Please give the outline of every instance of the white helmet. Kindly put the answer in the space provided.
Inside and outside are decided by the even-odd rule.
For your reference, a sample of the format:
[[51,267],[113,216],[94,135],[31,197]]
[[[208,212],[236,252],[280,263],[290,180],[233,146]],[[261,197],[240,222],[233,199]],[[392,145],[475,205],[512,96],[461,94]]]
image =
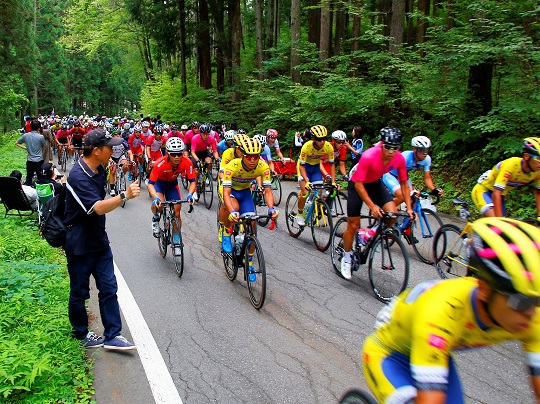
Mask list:
[[267,144],[267,139],[265,135],[261,134],[257,134],[253,136],[253,139],[255,139],[259,141],[263,147]]
[[142,126],[139,124],[135,124],[133,128],[135,132],[140,131],[138,132],[142,131]]
[[413,147],[424,148],[428,149],[427,148],[431,147],[431,143],[430,139],[424,136],[417,136],[412,139],[411,143]]
[[173,137],[169,139],[168,139],[166,143],[166,149],[168,152],[179,153],[177,152],[182,152],[185,148],[184,142],[178,137]]
[[145,128],[145,127],[148,128],[150,127],[150,123],[148,121],[144,121],[142,124],[142,127]]
[[227,141],[233,141],[234,137],[237,133],[235,130],[229,130],[224,133],[224,139]]
[[124,123],[123,128],[125,130],[129,130],[130,128],[130,124],[128,123]]
[[189,129],[187,125],[183,124],[182,126],[181,124],[181,130],[188,130]]
[[345,132],[341,130],[336,130],[331,135],[333,139],[340,141],[345,141],[347,140],[347,136]]

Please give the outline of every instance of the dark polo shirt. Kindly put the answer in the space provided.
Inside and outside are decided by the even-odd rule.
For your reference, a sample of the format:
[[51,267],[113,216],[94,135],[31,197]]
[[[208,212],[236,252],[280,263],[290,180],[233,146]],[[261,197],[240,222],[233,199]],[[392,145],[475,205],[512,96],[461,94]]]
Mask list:
[[93,210],[95,204],[105,198],[106,193],[104,188],[106,184],[105,169],[100,165],[97,173],[94,173],[81,158],[74,166],[71,171],[67,180],[67,185],[65,215],[65,223],[69,228],[66,239],[66,252],[78,255],[84,255],[102,251],[109,247],[109,241],[105,229],[105,224],[106,220],[105,215],[98,215]]

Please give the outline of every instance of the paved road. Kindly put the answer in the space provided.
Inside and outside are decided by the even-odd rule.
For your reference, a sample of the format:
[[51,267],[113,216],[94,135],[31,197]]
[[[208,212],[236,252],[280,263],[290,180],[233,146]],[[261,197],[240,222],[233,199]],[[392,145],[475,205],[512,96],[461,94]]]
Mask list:
[[[308,231],[295,240],[289,236],[282,216],[277,230],[260,229],[259,236],[264,249],[268,278],[266,303],[259,312],[249,304],[247,288],[241,277],[232,283],[225,276],[216,235],[216,204],[209,210],[200,205],[189,215],[183,211],[186,263],[183,278],[176,278],[171,257],[161,258],[150,228],[150,200],[143,185],[143,196],[108,214],[107,228],[116,261],[156,341],[182,400],[187,403],[231,402],[278,403],[334,403],[350,387],[367,388],[359,364],[362,344],[366,336],[372,331],[375,317],[383,305],[373,297],[366,272],[355,273],[351,282],[341,279],[333,272],[329,254],[316,251]],[[520,350],[515,343],[495,347],[458,353],[457,360],[468,402],[519,403],[532,401]],[[419,262],[410,249],[412,270],[410,285],[436,277],[435,269]],[[284,198],[280,206],[283,215],[286,196],[296,187],[293,182],[285,182]],[[143,380],[139,402],[147,402],[148,387]]]

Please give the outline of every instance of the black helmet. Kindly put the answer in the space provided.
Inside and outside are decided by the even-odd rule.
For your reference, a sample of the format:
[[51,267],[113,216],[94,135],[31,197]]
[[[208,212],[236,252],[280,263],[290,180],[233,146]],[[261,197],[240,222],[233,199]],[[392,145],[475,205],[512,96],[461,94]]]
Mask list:
[[401,131],[399,129],[390,127],[386,127],[380,130],[380,139],[383,143],[392,144],[401,144],[403,140]]
[[199,128],[201,124],[197,121],[193,121],[195,122],[192,122],[191,127]]
[[200,133],[210,133],[212,129],[212,126],[209,124],[205,123],[205,124],[200,125],[199,130]]

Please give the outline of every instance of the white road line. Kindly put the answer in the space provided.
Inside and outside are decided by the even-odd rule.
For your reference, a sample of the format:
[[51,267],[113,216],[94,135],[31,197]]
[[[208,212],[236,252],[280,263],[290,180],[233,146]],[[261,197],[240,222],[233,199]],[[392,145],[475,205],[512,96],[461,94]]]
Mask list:
[[155,400],[157,404],[183,404],[181,399],[166,365],[148,326],[131,292],[116,263],[114,263],[115,273],[118,285],[118,298],[123,314],[135,343]]

